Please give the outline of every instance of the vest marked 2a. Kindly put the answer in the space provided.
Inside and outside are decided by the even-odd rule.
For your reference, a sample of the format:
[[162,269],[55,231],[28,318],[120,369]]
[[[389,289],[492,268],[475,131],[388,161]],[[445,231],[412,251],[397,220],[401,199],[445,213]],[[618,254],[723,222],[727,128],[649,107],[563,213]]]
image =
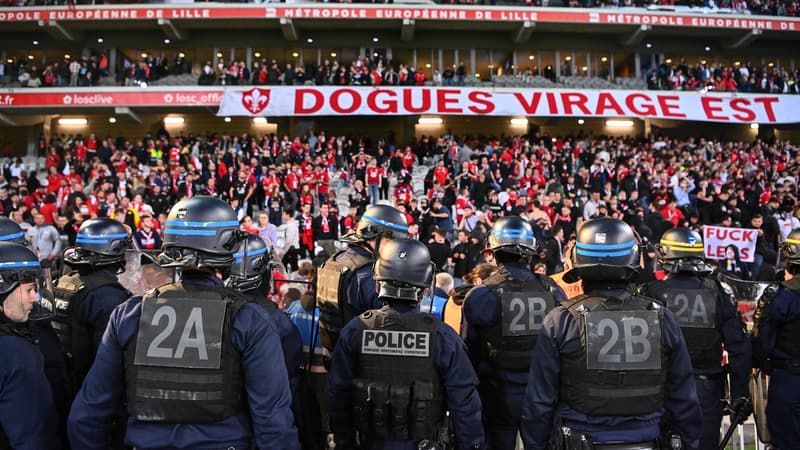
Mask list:
[[718,288],[713,280],[706,278],[698,278],[699,286],[695,288],[682,288],[670,287],[670,280],[656,281],[647,286],[647,294],[663,304],[672,312],[683,333],[692,363],[692,368],[706,370],[721,369],[722,351],[722,336],[716,326]]
[[230,341],[233,318],[248,300],[232,290],[220,288],[205,288],[177,283],[166,285],[148,292],[143,299],[138,333],[125,348],[125,373],[129,414],[139,420],[178,423],[208,423],[222,420],[246,409],[241,356]]

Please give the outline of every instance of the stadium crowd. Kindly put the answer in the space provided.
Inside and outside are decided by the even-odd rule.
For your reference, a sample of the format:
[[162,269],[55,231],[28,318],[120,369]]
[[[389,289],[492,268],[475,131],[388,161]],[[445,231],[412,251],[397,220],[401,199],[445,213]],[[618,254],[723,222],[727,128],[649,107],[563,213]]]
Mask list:
[[[250,86],[255,85],[288,86],[300,85],[399,86],[465,86],[470,72],[462,62],[441,72],[437,69],[422,69],[385,59],[380,56],[375,58],[363,57],[352,61],[349,65],[334,58],[324,59],[321,65],[295,65],[265,58],[254,61],[249,68],[244,60],[227,62],[221,58],[215,63],[206,61],[197,80],[198,85]],[[770,63],[759,66],[750,61],[738,62],[734,65],[709,63],[702,58],[692,65],[684,58],[675,63],[669,58],[646,75],[647,88],[651,90],[713,91],[778,94],[799,94],[800,68],[780,66]],[[16,79],[20,87],[47,87],[96,86],[109,75],[107,54],[101,52],[97,55],[38,66],[25,59],[14,60],[10,63],[0,61],[0,86]],[[151,53],[136,61],[125,58],[117,74],[117,83],[126,86],[143,86],[167,77],[191,73],[190,65],[183,53],[177,53],[172,60],[164,55],[155,56]],[[534,71],[519,67],[506,72],[527,83],[534,79]],[[554,82],[559,81],[551,66],[544,68],[543,76]],[[562,70],[562,75],[570,75],[568,64]]]
[[796,68],[776,67],[772,64],[759,67],[749,61],[732,66],[723,64],[707,64],[705,60],[700,61],[695,65],[690,65],[683,59],[677,64],[662,63],[647,76],[648,89],[655,90],[677,90],[696,91],[709,90],[727,92],[763,93],[780,94],[796,94],[800,93],[797,82],[800,75],[800,70]]
[[[605,215],[627,221],[649,242],[656,242],[664,231],[681,225],[698,229],[706,223],[759,229],[756,262],[747,265],[733,255],[727,266],[744,278],[764,277],[776,265],[778,245],[792,229],[800,227],[797,186],[800,175],[800,147],[788,142],[729,142],[701,139],[677,140],[662,136],[633,138],[522,136],[504,139],[424,136],[407,146],[398,145],[391,135],[373,142],[318,132],[296,137],[215,134],[171,136],[165,131],[135,139],[74,135],[40,139],[38,146],[45,163],[38,173],[17,157],[3,165],[0,180],[0,210],[26,230],[44,262],[57,263],[62,249],[75,244],[76,230],[90,217],[112,217],[133,229],[139,249],[159,249],[167,211],[179,199],[206,194],[228,201],[237,212],[242,228],[266,239],[274,258],[283,262],[289,272],[298,271],[302,261],[325,257],[337,251],[337,239],[352,230],[366,207],[377,202],[395,204],[408,218],[411,236],[429,244],[436,267],[451,273],[458,283],[477,264],[485,261],[482,242],[495,219],[513,213],[532,222],[540,248],[539,268],[549,274],[560,272],[577,226],[586,219]],[[419,172],[425,191],[414,185],[413,171]]]

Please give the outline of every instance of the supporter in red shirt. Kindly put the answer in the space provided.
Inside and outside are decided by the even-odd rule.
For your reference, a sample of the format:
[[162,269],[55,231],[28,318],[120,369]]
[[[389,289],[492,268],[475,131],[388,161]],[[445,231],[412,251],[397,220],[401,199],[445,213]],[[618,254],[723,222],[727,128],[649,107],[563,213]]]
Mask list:
[[677,208],[676,203],[674,199],[670,199],[665,207],[659,210],[659,212],[667,221],[672,223],[675,228],[679,227],[681,222],[685,219],[683,212]]
[[311,213],[311,209],[312,203],[307,202],[302,204],[302,212],[298,220],[299,224],[299,234],[301,249],[300,247],[301,257],[308,258],[313,257],[314,253],[313,228],[313,216]]
[[321,203],[325,203],[329,197],[330,187],[330,175],[327,169],[323,164],[318,164],[314,173],[314,174],[319,202]]
[[434,179],[442,186],[446,186],[449,175],[449,170],[445,167],[444,160],[438,160],[437,166],[434,170],[433,175]]
[[415,155],[412,151],[410,147],[407,147],[404,152],[402,158],[402,163],[404,168],[410,172],[413,166],[416,159]]

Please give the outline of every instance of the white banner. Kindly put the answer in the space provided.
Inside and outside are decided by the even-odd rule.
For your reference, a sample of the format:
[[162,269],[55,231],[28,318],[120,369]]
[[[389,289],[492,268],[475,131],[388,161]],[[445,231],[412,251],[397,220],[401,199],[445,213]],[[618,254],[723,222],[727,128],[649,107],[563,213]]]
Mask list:
[[738,248],[740,259],[745,262],[753,262],[754,260],[758,235],[758,230],[715,226],[703,226],[703,236],[706,258],[711,259],[721,260],[726,258],[726,246],[733,245]]
[[611,117],[654,118],[712,122],[776,124],[800,122],[800,95],[701,94],[692,92],[636,91],[610,90],[514,89],[508,88],[486,89],[450,87],[387,87],[383,88],[321,86],[277,87],[257,87],[247,90],[226,90],[218,112],[218,116],[296,116],[319,115],[418,115],[422,114],[488,116],[571,117]]

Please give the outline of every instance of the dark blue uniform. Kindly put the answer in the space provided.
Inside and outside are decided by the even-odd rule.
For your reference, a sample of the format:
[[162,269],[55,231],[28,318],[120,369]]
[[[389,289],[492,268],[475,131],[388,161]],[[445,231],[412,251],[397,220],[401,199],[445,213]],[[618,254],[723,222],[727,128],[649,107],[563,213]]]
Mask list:
[[[83,323],[93,325],[93,332],[92,336],[95,349],[99,346],[112,312],[116,307],[128,299],[130,295],[128,291],[117,286],[111,285],[106,285],[98,288],[87,294],[82,303],[79,315],[79,320]],[[117,277],[114,273],[102,268],[108,277]]]
[[[484,448],[484,436],[481,421],[481,409],[480,400],[475,389],[476,377],[467,357],[463,342],[448,325],[440,323],[436,334],[434,362],[446,392],[446,400],[451,416],[460,448]],[[359,340],[364,324],[358,317],[349,322],[342,331],[333,356],[331,371],[328,377],[328,392],[330,411],[331,428],[335,435],[337,448],[354,448],[353,389],[353,381],[357,374]],[[395,441],[373,441],[368,449],[402,450],[416,449],[416,445],[409,441]],[[394,304],[383,306],[382,311],[403,314],[415,312],[416,308],[409,305]]]
[[285,363],[290,379],[298,375],[301,370],[305,362],[302,339],[299,331],[287,314],[277,309],[268,313],[271,320],[280,339]]
[[[722,289],[716,288],[716,310],[714,327],[722,338],[722,342],[728,354],[730,377],[730,392],[732,399],[749,397],[749,384],[752,356],[752,349],[735,302]],[[701,449],[717,450],[719,446],[720,436],[720,426],[723,414],[723,379],[724,375],[721,363],[721,352],[711,364],[695,364],[694,371],[697,393],[703,412],[703,435],[701,442]],[[696,289],[704,287],[698,275],[684,273],[669,275],[667,280],[654,282],[647,286],[647,294],[652,293],[654,287],[660,284],[673,289]],[[685,341],[690,345],[689,339],[684,335]],[[689,304],[683,306],[692,309]]]
[[50,384],[46,376],[45,359],[28,324],[11,324],[3,316],[0,320],[0,327],[4,327],[5,331],[0,331],[0,387],[0,448],[5,440],[14,450],[48,450],[61,448],[58,442],[57,421]]
[[53,397],[53,402],[57,416],[58,438],[63,447],[67,447],[68,440],[66,430],[66,423],[74,393],[71,387],[71,381],[61,344],[56,333],[52,327],[49,320],[30,320],[29,324],[32,335],[36,338],[40,350],[44,358],[44,365],[45,373],[50,385]]
[[301,375],[305,362],[305,356],[303,350],[303,343],[302,338],[298,329],[288,316],[287,314],[280,310],[276,309],[268,312],[270,318],[280,339],[282,351],[284,356],[285,366],[287,370],[292,397],[292,403],[291,407],[293,412],[296,426],[299,428],[303,426],[302,419],[302,406],[300,392],[302,385]]
[[[550,441],[555,425],[567,427],[590,435],[596,443],[623,442],[635,443],[655,440],[660,436],[662,423],[685,440],[690,449],[697,448],[702,430],[702,415],[698,400],[690,361],[681,331],[671,313],[664,308],[662,331],[662,342],[668,355],[666,387],[662,411],[640,416],[588,416],[559,401],[561,354],[577,353],[582,347],[581,332],[578,323],[565,307],[557,307],[548,314],[534,351],[522,411],[522,436],[526,450],[543,450]],[[624,290],[591,292],[591,295],[606,298],[622,295]]]
[[[248,303],[240,309],[232,325],[231,338],[234,347],[241,355],[250,411],[245,411],[218,422],[205,424],[176,424],[139,421],[132,418],[128,421],[126,443],[140,450],[170,448],[205,449],[233,448],[238,449],[250,449],[253,444],[260,449],[300,449],[290,407],[291,397],[283,353],[280,348],[280,339],[272,321],[262,306]],[[114,311],[92,368],[72,407],[68,427],[72,448],[104,450],[106,440],[105,421],[116,411],[122,400],[125,388],[123,357],[125,347],[132,342],[138,331],[142,298],[138,296],[130,299]],[[220,288],[223,284],[218,278],[207,275],[184,274],[183,283]]]
[[[480,338],[480,328],[494,327],[500,320],[500,305],[495,294],[484,284],[469,291],[464,301],[463,314],[467,323],[466,340],[472,361],[478,373],[480,381],[479,389],[483,405],[487,436],[492,448],[514,449],[520,424],[520,413],[528,379],[528,371],[510,371],[497,369],[487,360]],[[531,273],[528,268],[520,264],[505,264],[505,268],[514,279],[525,280],[540,276]],[[560,287],[556,286],[554,298],[556,306],[567,300],[566,295]]]
[[[772,444],[781,450],[800,450],[800,343],[797,339],[797,333],[792,333],[789,328],[796,330],[800,325],[800,291],[781,287],[764,315],[765,319],[760,322],[758,342],[755,344],[754,351],[761,360],[766,356],[770,360],[767,364],[772,366],[770,377],[766,412],[768,429],[771,437]],[[794,334],[793,342],[781,342],[783,338],[789,337]]]

